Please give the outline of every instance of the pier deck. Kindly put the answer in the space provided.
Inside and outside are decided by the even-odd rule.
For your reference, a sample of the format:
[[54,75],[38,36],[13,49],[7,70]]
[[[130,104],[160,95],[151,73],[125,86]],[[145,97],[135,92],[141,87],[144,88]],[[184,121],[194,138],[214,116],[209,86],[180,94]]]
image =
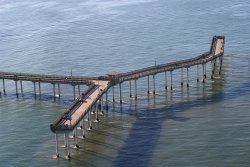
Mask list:
[[89,111],[102,96],[107,90],[109,86],[109,81],[105,81],[93,80],[92,83],[87,90],[80,95],[70,106],[70,107],[66,109],[64,113],[51,125],[51,130],[54,132],[58,133],[66,131],[72,131],[79,122]]

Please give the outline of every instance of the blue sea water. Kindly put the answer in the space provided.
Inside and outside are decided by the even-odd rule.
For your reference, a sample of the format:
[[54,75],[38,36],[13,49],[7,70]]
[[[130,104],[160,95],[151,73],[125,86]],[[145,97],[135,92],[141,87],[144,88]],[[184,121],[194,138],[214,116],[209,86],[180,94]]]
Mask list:
[[[211,40],[214,35],[224,35],[226,39],[222,76],[212,80],[208,79],[205,84],[196,83],[196,67],[190,68],[190,89],[180,87],[180,71],[173,71],[174,91],[164,91],[164,74],[156,74],[156,96],[146,94],[147,88],[147,78],[138,80],[138,100],[129,99],[129,83],[123,83],[123,105],[110,103],[110,107],[100,119],[100,123],[93,123],[93,130],[87,132],[86,139],[80,141],[80,150],[71,149],[72,159],[67,161],[62,158],[54,159],[55,149],[54,134],[50,131],[49,126],[72,100],[72,87],[68,85],[61,85],[62,98],[54,100],[52,86],[48,84],[42,84],[42,97],[33,97],[33,83],[23,82],[24,96],[17,98],[15,94],[15,82],[5,80],[7,95],[3,95],[2,81],[0,85],[1,94],[0,101],[0,167],[13,166],[127,166],[238,166],[250,166],[250,113],[249,109],[250,95],[249,59],[250,47],[250,3],[246,0],[211,1],[201,0],[188,0],[184,1],[176,0],[74,0],[69,2],[56,0],[14,0],[10,1],[0,0],[0,71],[22,72],[29,73],[71,75],[90,76],[97,76],[104,75],[112,71],[124,72],[168,62],[191,58],[199,55],[209,50]],[[207,64],[207,75],[211,75],[211,65]],[[60,156],[64,156],[64,148],[60,147]],[[64,143],[63,136],[60,136],[60,146]],[[81,91],[86,87],[81,86]]]

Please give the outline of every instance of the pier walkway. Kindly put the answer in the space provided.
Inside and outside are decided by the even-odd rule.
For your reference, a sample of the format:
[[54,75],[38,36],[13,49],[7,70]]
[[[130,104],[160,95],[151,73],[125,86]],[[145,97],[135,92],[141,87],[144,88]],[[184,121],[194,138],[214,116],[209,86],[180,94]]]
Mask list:
[[[67,158],[70,158],[69,143],[69,133],[74,131],[75,141],[75,146],[79,148],[77,141],[77,126],[80,125],[82,120],[84,120],[85,116],[88,115],[88,122],[90,122],[88,113],[95,107],[94,111],[97,112],[96,121],[99,121],[98,116],[98,110],[103,107],[103,96],[106,92],[106,103],[107,101],[107,93],[109,88],[113,87],[113,101],[115,101],[114,96],[114,86],[119,84],[120,92],[120,101],[122,104],[121,84],[126,81],[132,82],[130,81],[135,80],[135,91],[137,89],[136,82],[139,78],[148,77],[148,94],[149,92],[149,76],[153,76],[153,82],[154,88],[153,92],[155,95],[155,76],[156,74],[165,72],[165,81],[166,79],[166,72],[170,72],[171,76],[171,90],[173,90],[172,85],[172,71],[179,69],[182,69],[181,77],[183,77],[183,69],[187,69],[187,87],[189,87],[189,74],[188,69],[192,66],[197,65],[197,82],[199,82],[199,65],[202,65],[203,69],[203,82],[207,81],[206,80],[206,62],[212,62],[212,70],[211,79],[213,79],[217,59],[219,59],[220,64],[219,69],[219,74],[221,74],[222,60],[224,52],[224,48],[225,40],[224,36],[214,36],[211,44],[210,51],[199,56],[190,59],[163,64],[153,66],[125,73],[114,72],[109,74],[106,76],[93,77],[71,76],[48,75],[36,74],[17,73],[9,72],[0,72],[0,77],[3,81],[3,90],[5,94],[5,79],[14,80],[16,84],[16,93],[18,94],[17,80],[21,82],[21,92],[22,90],[22,81],[30,81],[34,83],[34,92],[36,92],[35,83],[39,83],[39,93],[40,91],[40,82],[50,83],[53,84],[54,92],[55,97],[55,84],[58,84],[58,88],[60,93],[59,84],[69,84],[74,86],[74,101],[50,126],[52,132],[55,133],[56,139],[56,151],[57,157],[59,157],[57,135],[60,133],[64,133],[65,137],[66,155]],[[89,87],[85,91],[80,94],[79,97],[75,98],[75,85],[86,85]],[[84,133],[84,123],[81,124],[82,133]],[[132,97],[131,92],[131,83],[130,84],[130,97]],[[183,78],[181,78],[181,84],[183,87]],[[165,89],[167,89],[167,83],[166,81]],[[137,97],[137,93],[135,92],[135,99]],[[99,100],[99,106],[97,105]]]

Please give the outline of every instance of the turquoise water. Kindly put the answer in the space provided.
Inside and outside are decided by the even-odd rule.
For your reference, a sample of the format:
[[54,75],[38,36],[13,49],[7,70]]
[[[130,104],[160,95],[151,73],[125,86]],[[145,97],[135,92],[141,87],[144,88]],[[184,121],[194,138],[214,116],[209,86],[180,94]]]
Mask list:
[[[138,80],[138,102],[129,99],[129,83],[123,83],[124,105],[110,104],[109,110],[100,119],[100,123],[93,123],[93,130],[87,132],[87,138],[79,141],[81,148],[77,150],[71,149],[72,159],[67,161],[62,158],[54,159],[55,149],[54,134],[50,131],[49,126],[72,100],[72,87],[68,85],[61,85],[62,98],[54,100],[52,85],[48,84],[42,84],[42,97],[33,97],[33,84],[28,82],[23,83],[24,95],[16,99],[14,82],[6,80],[6,96],[2,95],[0,99],[0,124],[1,128],[0,137],[0,166],[135,166],[250,166],[250,114],[249,110],[250,86],[250,61],[249,57],[250,33],[249,28],[250,4],[247,0],[211,1],[189,0],[184,1],[144,0],[100,0],[63,2],[58,0],[48,1],[28,0],[20,1],[0,1],[0,71],[26,72],[33,73],[70,75],[72,70],[73,75],[94,76],[104,75],[112,71],[124,72],[157,64],[190,58],[198,55],[209,50],[212,36],[217,35],[225,35],[226,41],[222,77],[207,81],[206,84],[196,83],[196,67],[190,68],[190,86],[189,90],[180,86],[180,71],[174,71],[174,89],[172,93],[164,90],[164,74],[156,75],[157,96],[147,96],[147,78]],[[207,64],[208,77],[211,73],[211,65]],[[64,156],[64,148],[60,147],[60,156]],[[63,136],[60,136],[60,145],[63,145]],[[2,92],[2,80],[0,89]]]

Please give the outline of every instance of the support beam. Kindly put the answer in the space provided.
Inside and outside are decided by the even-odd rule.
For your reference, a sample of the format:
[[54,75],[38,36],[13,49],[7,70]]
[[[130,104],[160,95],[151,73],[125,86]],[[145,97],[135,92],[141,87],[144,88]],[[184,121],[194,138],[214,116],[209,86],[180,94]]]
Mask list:
[[153,92],[154,96],[156,92],[155,89],[155,75],[153,75]]

